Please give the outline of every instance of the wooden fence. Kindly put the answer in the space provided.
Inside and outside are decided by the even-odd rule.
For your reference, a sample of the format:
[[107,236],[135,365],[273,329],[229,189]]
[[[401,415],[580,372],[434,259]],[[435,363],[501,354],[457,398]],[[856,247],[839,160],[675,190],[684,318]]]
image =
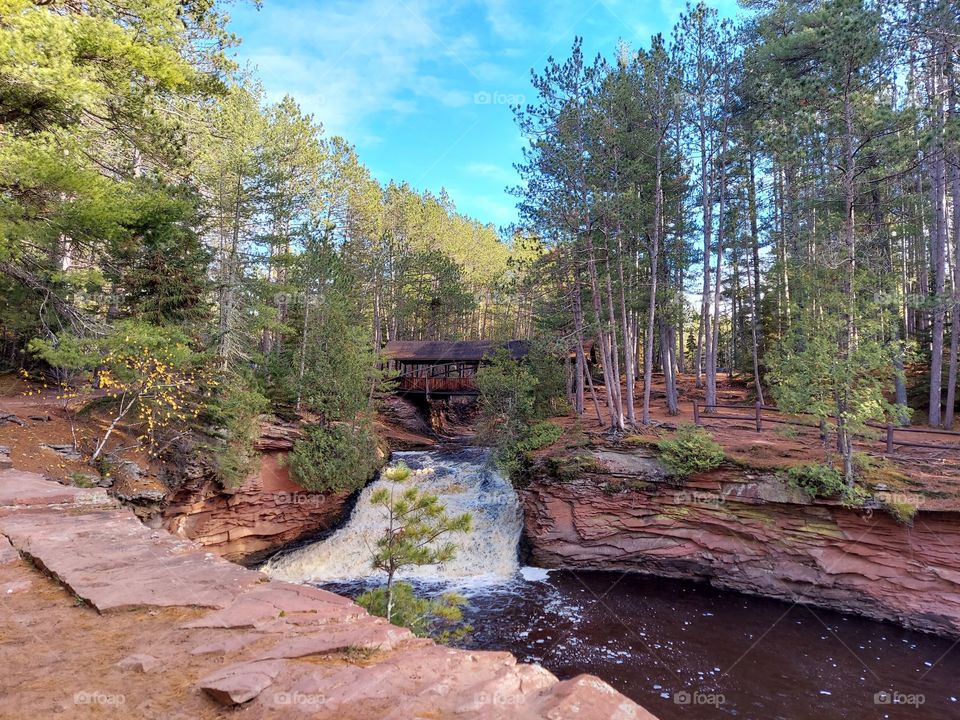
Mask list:
[[[764,423],[771,423],[818,429],[822,440],[826,440],[827,434],[826,424],[822,421],[817,426],[790,418],[776,417],[771,414],[785,415],[775,407],[769,406],[757,402],[752,405],[719,403],[710,405],[702,404],[696,399],[692,400],[694,424],[704,427],[704,417],[711,420],[739,420],[754,423],[757,432],[762,432]],[[892,454],[895,447],[903,447],[942,450],[952,450],[960,453],[960,444],[928,443],[907,441],[897,438],[897,434],[903,433],[928,434],[960,438],[960,431],[904,427],[889,422],[885,425],[868,423],[867,426],[884,432],[879,438],[860,433],[855,436],[872,440],[885,441],[885,454]],[[751,414],[733,415],[702,411],[715,409],[751,410]],[[792,414],[813,417],[810,413],[801,413]]]

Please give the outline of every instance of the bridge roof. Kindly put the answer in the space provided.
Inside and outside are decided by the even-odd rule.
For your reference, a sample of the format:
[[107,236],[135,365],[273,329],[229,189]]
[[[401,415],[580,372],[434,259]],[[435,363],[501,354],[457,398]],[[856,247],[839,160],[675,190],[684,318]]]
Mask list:
[[414,363],[448,363],[464,362],[479,363],[482,358],[500,348],[507,348],[514,358],[524,357],[530,348],[526,340],[512,340],[501,343],[490,341],[389,341],[384,348],[384,352],[389,358],[399,362]]

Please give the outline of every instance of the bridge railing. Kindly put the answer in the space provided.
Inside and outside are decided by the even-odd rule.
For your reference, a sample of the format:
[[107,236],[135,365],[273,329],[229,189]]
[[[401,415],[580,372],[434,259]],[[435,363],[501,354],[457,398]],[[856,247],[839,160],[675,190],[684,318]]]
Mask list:
[[416,376],[405,375],[399,378],[398,386],[400,391],[409,392],[439,393],[450,394],[476,394],[478,390],[473,378],[451,378]]

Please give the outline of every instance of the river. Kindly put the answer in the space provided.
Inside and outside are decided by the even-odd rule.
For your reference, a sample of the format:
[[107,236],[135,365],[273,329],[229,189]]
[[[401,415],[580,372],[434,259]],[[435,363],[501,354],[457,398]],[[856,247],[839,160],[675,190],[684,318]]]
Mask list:
[[[454,453],[402,453],[397,456],[420,473],[417,481],[439,491],[451,511],[472,510],[477,531],[463,542],[458,561],[447,568],[423,568],[411,579],[424,593],[455,589],[467,596],[466,618],[475,630],[462,644],[471,648],[511,651],[521,660],[540,663],[564,679],[586,671],[600,677],[662,718],[727,718],[809,720],[937,719],[960,718],[960,647],[947,640],[844,614],[718,590],[707,585],[624,573],[542,570],[518,567],[519,510],[513,493],[477,450]],[[377,512],[362,495],[347,525],[327,539],[274,560],[264,569],[277,577],[311,583],[351,596],[376,584],[365,548],[378,531]]]

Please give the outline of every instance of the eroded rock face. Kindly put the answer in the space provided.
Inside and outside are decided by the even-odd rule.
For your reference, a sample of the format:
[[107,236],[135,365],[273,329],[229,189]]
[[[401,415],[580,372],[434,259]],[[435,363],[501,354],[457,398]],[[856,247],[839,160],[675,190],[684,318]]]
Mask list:
[[630,471],[621,457],[608,472],[589,472],[568,483],[541,476],[522,492],[526,534],[535,564],[551,567],[623,570],[708,581],[715,586],[837,609],[940,634],[960,637],[960,518],[956,513],[919,511],[911,528],[899,525],[883,511],[850,510],[835,504],[814,502],[772,477],[749,476],[742,471],[717,474],[676,487],[662,481],[655,469]]
[[[254,564],[272,550],[287,543],[310,537],[333,527],[343,519],[350,492],[327,494],[306,491],[291,480],[283,461],[284,452],[268,451],[263,454],[258,471],[238,488],[227,492],[214,480],[202,476],[184,483],[169,501],[164,511],[164,527],[179,536],[193,540],[230,560]],[[284,444],[278,436],[269,438],[270,448]]]
[[[181,537],[193,540],[232,561],[255,565],[268,557],[271,552],[287,544],[317,537],[337,526],[347,514],[352,493],[321,493],[308,491],[293,482],[283,460],[302,434],[301,425],[273,419],[261,425],[259,437],[254,446],[261,454],[258,470],[238,488],[224,489],[206,466],[201,453],[189,455],[168,480],[167,485],[177,489],[168,495],[159,525]],[[378,423],[378,431],[390,447],[382,447],[380,460],[385,461],[390,448],[402,449],[427,446],[435,442],[424,434],[429,428],[416,425],[415,407],[394,397],[388,404],[400,414],[409,413],[412,431],[400,424]]]

